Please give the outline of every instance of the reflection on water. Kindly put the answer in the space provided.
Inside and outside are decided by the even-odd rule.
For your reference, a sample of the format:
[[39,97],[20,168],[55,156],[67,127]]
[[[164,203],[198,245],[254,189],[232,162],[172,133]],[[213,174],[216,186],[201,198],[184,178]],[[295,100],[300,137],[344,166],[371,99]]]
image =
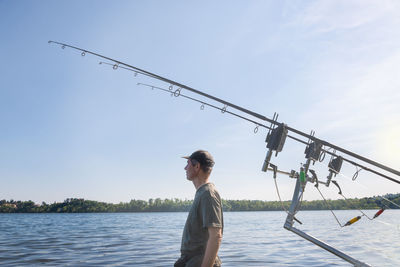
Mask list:
[[[181,236],[187,213],[115,213],[113,214],[0,214],[0,264],[10,266],[33,265],[94,266],[172,266],[179,254]],[[224,215],[225,225],[223,242],[219,254],[225,266],[350,266],[349,264],[284,229],[283,224],[285,217],[285,212],[226,212]],[[376,221],[361,220],[351,227],[340,228],[328,211],[300,211],[297,217],[304,223],[298,228],[324,241],[355,258],[375,266],[400,266],[400,210],[388,210]],[[339,220],[345,221],[357,215],[357,211],[338,211]]]

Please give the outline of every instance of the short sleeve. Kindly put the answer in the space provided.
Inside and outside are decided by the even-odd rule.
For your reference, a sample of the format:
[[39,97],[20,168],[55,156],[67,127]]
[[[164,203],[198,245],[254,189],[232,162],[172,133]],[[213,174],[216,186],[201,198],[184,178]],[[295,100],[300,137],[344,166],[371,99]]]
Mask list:
[[202,223],[203,228],[214,227],[218,228],[222,228],[223,226],[222,209],[221,200],[217,197],[209,192],[205,192],[202,197],[201,200],[200,207],[201,211]]

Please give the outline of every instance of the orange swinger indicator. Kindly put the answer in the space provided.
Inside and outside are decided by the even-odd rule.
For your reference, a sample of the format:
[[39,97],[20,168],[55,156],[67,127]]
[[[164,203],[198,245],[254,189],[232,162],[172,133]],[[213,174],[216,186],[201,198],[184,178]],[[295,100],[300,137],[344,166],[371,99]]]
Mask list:
[[373,219],[374,219],[383,213],[384,209],[385,208],[381,208],[374,216]]
[[348,221],[345,225],[346,226],[348,226],[356,222],[361,219],[361,216],[358,216]]

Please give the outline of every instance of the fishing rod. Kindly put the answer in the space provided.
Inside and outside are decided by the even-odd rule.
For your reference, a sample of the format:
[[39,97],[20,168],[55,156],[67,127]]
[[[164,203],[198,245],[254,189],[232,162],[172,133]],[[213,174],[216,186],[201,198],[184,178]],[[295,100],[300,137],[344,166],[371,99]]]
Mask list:
[[[349,159],[339,156],[335,153],[323,148],[326,147],[343,153],[349,156],[396,175],[400,177],[400,171],[394,169],[350,151],[328,142],[317,138],[312,134],[308,134],[277,121],[278,116],[274,114],[274,118],[272,119],[250,110],[224,100],[188,86],[161,76],[117,60],[91,51],[67,44],[51,40],[47,43],[60,45],[64,49],[67,47],[81,52],[82,57],[88,54],[104,59],[114,63],[100,62],[100,64],[105,64],[112,65],[113,69],[122,68],[134,72],[135,76],[139,74],[170,84],[170,89],[174,86],[179,87],[173,92],[175,96],[182,96],[191,100],[201,103],[203,107],[207,105],[227,113],[254,123],[258,126],[263,127],[269,130],[267,139],[271,139],[267,146],[269,149],[262,170],[266,172],[273,151],[276,154],[282,150],[286,137],[290,138],[307,145],[314,144],[318,147],[317,150],[324,155],[328,154],[334,157],[340,157],[340,161],[345,161],[360,168],[373,173],[391,181],[400,184],[399,180],[394,178]],[[184,89],[193,93],[220,103],[224,105],[222,109],[216,106],[200,100],[182,94],[180,90]],[[263,121],[271,124],[269,127],[263,124],[235,113],[227,110],[228,107],[232,108]],[[167,90],[163,88],[157,87],[151,85],[138,83],[138,85],[148,86],[159,90],[161,89],[171,93],[172,90]],[[308,139],[308,142],[304,141],[289,134],[289,131]],[[254,131],[258,131],[257,126]]]

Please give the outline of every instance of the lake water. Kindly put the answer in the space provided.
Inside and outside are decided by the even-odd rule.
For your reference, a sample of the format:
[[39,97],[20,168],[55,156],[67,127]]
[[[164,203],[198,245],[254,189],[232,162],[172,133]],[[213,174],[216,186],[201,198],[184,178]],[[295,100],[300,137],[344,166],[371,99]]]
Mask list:
[[[60,266],[172,266],[179,254],[181,236],[187,213],[114,213],[110,214],[0,214],[0,264],[6,266],[37,265]],[[285,212],[225,212],[224,217],[225,225],[223,241],[219,253],[224,266],[351,266],[350,264],[284,229],[283,224],[286,216]],[[359,260],[375,266],[400,266],[400,210],[387,210],[380,217],[373,221],[369,221],[365,217],[350,227],[340,228],[329,211],[300,211],[296,217],[304,223],[295,226]],[[338,218],[344,222],[358,215],[358,211],[337,211]],[[375,211],[365,211],[369,215],[373,215]]]

